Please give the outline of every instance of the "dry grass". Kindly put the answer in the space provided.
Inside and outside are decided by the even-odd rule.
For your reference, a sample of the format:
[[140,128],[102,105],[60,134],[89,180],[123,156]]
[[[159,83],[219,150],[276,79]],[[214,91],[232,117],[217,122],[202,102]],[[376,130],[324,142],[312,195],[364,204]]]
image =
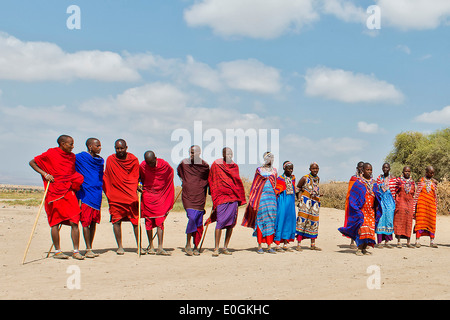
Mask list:
[[343,210],[345,209],[345,203],[348,186],[348,182],[335,182],[333,181],[328,183],[322,184],[320,186],[320,193],[322,194],[321,199],[321,206],[324,207],[333,208]]
[[[12,206],[39,206],[43,195],[43,188],[38,187],[16,186],[10,186],[0,185],[0,203]],[[333,208],[343,210],[345,207],[345,200],[348,186],[348,182],[336,182],[332,181],[320,185],[321,195],[321,207]],[[450,181],[445,180],[438,184],[438,215],[450,215]],[[252,181],[248,178],[242,177],[247,199],[248,197]],[[180,195],[174,205],[173,211],[184,211]],[[207,195],[206,206],[207,212],[212,206],[211,197]],[[106,197],[103,195],[102,207],[108,206]],[[181,191],[181,186],[175,187],[175,197]]]
[[0,202],[10,206],[39,206],[42,200],[43,195],[44,191],[42,187],[25,186],[0,185]]

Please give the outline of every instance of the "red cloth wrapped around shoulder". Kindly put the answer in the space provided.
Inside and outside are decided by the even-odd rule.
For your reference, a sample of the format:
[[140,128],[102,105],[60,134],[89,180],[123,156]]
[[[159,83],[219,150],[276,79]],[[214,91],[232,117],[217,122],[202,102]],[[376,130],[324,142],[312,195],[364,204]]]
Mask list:
[[[47,149],[49,150],[35,157],[34,160],[38,166],[41,169],[54,177],[54,182],[51,183],[49,187],[46,199],[46,203],[52,202],[59,199],[63,198],[64,196],[69,190],[78,191],[84,180],[83,176],[75,170],[75,156],[72,152],[68,153],[58,147]],[[47,187],[48,181],[43,177],[44,187]]]

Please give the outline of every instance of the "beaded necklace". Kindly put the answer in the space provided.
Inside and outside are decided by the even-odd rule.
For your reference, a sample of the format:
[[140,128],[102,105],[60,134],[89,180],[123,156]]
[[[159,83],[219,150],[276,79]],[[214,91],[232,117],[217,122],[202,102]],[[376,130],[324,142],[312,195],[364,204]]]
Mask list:
[[319,190],[319,178],[318,176],[314,177],[312,174],[308,174],[308,175],[310,182],[307,187],[311,190],[307,190],[310,192],[311,196],[315,196],[318,197],[320,193]]
[[407,194],[409,194],[412,188],[412,186],[414,182],[411,178],[406,179],[402,175],[401,180],[404,186],[405,192]]
[[385,192],[389,189],[389,187],[390,176],[389,174],[386,178],[383,174],[381,175],[380,176],[381,180],[382,182],[381,187],[384,193]]
[[426,190],[429,193],[431,191],[432,181],[431,179],[428,179],[424,177],[424,179]]
[[291,177],[289,177],[285,175],[282,176],[285,178],[286,190],[286,194],[289,195],[294,194],[294,191]]
[[372,196],[374,195],[373,188],[375,181],[373,178],[371,178],[368,180],[361,176],[359,179],[365,186],[367,190]]

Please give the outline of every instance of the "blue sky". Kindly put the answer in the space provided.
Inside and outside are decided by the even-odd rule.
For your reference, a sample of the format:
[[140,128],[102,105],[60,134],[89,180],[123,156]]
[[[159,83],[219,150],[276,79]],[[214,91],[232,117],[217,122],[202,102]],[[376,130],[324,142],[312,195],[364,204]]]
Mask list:
[[[113,153],[113,143],[118,138],[126,138],[130,151],[141,159],[144,152],[150,149],[176,167],[178,159],[172,153],[178,142],[170,138],[176,130],[183,129],[193,134],[195,121],[201,121],[204,131],[211,129],[224,135],[227,130],[279,130],[278,163],[289,160],[295,164],[294,173],[298,176],[308,173],[309,162],[319,162],[321,180],[348,180],[359,160],[372,162],[376,174],[380,173],[383,160],[391,149],[396,133],[413,130],[427,133],[450,126],[449,79],[450,44],[449,37],[450,2],[445,0],[375,0],[371,1],[331,0],[239,0],[56,1],[0,1],[0,142],[5,154],[0,171],[0,183],[21,184],[40,184],[40,178],[27,164],[31,158],[54,146],[60,133],[72,135],[75,140],[75,153],[84,150],[84,141],[93,135],[102,141],[104,158]],[[72,14],[65,11],[71,4],[80,7],[81,28],[70,30],[65,23]],[[366,8],[376,4],[380,10],[381,29],[371,31],[365,23],[372,14]],[[241,175],[251,178],[258,164],[245,161],[241,165]],[[210,163],[215,154],[205,155]],[[259,157],[266,150],[256,149]],[[204,149],[210,143],[202,139]]]

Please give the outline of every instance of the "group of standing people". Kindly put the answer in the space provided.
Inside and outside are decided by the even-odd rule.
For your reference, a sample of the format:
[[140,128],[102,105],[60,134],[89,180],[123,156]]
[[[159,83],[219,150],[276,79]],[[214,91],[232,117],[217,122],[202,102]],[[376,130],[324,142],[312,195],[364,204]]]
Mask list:
[[[73,248],[73,258],[82,260],[86,257],[91,258],[98,256],[92,248],[96,227],[101,218],[102,191],[106,196],[109,208],[110,218],[118,248],[116,252],[120,255],[125,253],[122,242],[122,222],[128,221],[132,224],[139,254],[171,255],[163,248],[164,222],[174,204],[174,171],[167,161],[157,157],[153,151],[145,152],[144,159],[140,164],[137,157],[127,151],[128,147],[124,139],[115,140],[115,152],[105,160],[100,156],[101,146],[99,139],[89,138],[86,142],[87,151],[76,154],[72,153],[74,142],[72,137],[62,134],[57,140],[58,145],[35,157],[29,162],[30,166],[41,175],[46,189],[45,208],[55,250],[54,258],[66,260],[69,256],[63,253],[60,246],[59,232],[62,224],[70,225]],[[198,256],[200,240],[203,234],[203,218],[208,190],[213,202],[213,209],[206,225],[216,221],[214,257],[219,254],[219,246],[222,230],[226,230],[223,253],[229,255],[228,244],[237,219],[238,207],[246,203],[245,190],[239,174],[238,165],[232,161],[232,152],[230,148],[223,148],[223,158],[218,159],[210,166],[200,158],[201,149],[197,146],[191,146],[189,158],[184,159],[177,167],[177,173],[182,182],[182,200],[188,220],[186,231],[186,254]],[[144,218],[149,244],[146,249],[141,248],[140,221],[139,217]],[[83,228],[83,233],[86,244],[86,253],[84,257],[79,251],[80,221]],[[158,239],[157,249],[153,245],[153,231],[155,227]]]
[[[419,239],[423,236],[430,236],[430,247],[438,248],[434,242],[436,229],[437,197],[437,182],[434,178],[434,167],[428,166],[425,170],[425,175],[416,183],[411,177],[411,170],[410,166],[405,166],[400,177],[390,175],[390,163],[383,163],[382,172],[375,180],[372,175],[372,164],[360,161],[357,166],[355,175],[350,178],[345,207],[345,219],[344,226],[338,229],[342,234],[351,239],[350,247],[356,247],[356,255],[372,254],[366,249],[376,245],[380,248],[395,248],[389,242],[393,240],[394,234],[397,240],[397,247],[402,248],[401,239],[406,239],[408,248],[417,248],[421,246]],[[411,241],[412,232],[416,234],[416,242],[412,246]],[[413,228],[414,219],[415,223]]]
[[[263,244],[267,244],[267,252],[272,253],[290,251],[294,250],[288,244],[297,240],[296,251],[302,251],[300,244],[303,239],[311,239],[311,250],[322,250],[314,244],[318,235],[320,200],[318,171],[319,167],[317,163],[311,163],[310,168],[310,173],[302,177],[296,186],[296,179],[293,173],[294,165],[289,161],[284,161],[283,166],[284,173],[278,177],[277,171],[273,166],[274,155],[267,151],[264,155],[264,164],[256,169],[249,196],[249,202],[241,225],[255,229],[253,235],[257,237],[258,248],[257,253],[264,253]],[[297,215],[296,211],[296,199],[299,199]],[[275,250],[271,244],[276,244]]]
[[[171,255],[163,248],[164,222],[175,202],[174,169],[163,158],[157,158],[154,151],[146,151],[142,163],[129,151],[126,141],[122,139],[115,140],[115,152],[105,160],[100,156],[101,142],[95,138],[86,139],[86,150],[77,154],[72,153],[75,141],[70,136],[62,135],[57,139],[58,147],[52,148],[32,159],[28,164],[41,175],[46,189],[45,207],[55,250],[54,258],[67,259],[60,247],[59,231],[62,224],[70,225],[74,259],[94,258],[99,255],[92,250],[96,226],[101,218],[102,191],[106,196],[109,207],[110,218],[118,248],[116,252],[120,255],[124,254],[121,225],[124,220],[132,223],[139,254]],[[301,241],[309,238],[311,242],[310,250],[322,251],[315,243],[318,236],[320,203],[319,166],[316,162],[310,164],[309,173],[301,177],[297,184],[293,174],[294,166],[289,160],[283,163],[283,174],[279,175],[273,166],[274,156],[270,151],[263,154],[264,164],[257,168],[249,193],[248,204],[237,164],[232,160],[233,152],[228,146],[222,149],[222,156],[210,165],[201,158],[201,148],[195,145],[189,149],[189,157],[180,162],[176,171],[182,183],[182,201],[188,219],[185,252],[190,256],[199,255],[204,236],[210,223],[216,222],[213,256],[221,254],[230,255],[229,244],[237,219],[239,206],[247,205],[241,224],[252,229],[258,244],[257,253],[273,253],[297,250],[302,252]],[[372,179],[372,165],[360,162],[357,167],[357,173],[350,179],[345,210],[345,225],[338,230],[357,244],[357,255],[368,254],[367,247],[374,245],[376,240],[383,246],[389,247],[394,233],[400,243],[400,238],[407,238],[407,247],[413,247],[410,243],[413,219],[415,219],[416,246],[420,246],[418,239],[422,236],[429,236],[433,248],[436,219],[436,181],[432,179],[434,172],[432,167],[426,168],[426,175],[416,185],[410,176],[411,168],[404,167],[402,178],[391,177],[389,164],[383,164],[383,174],[376,179]],[[146,249],[141,248],[140,217],[145,219],[145,227],[149,244]],[[81,221],[86,247],[85,257],[79,251],[79,226]],[[209,192],[213,205],[209,218],[204,222],[206,198]],[[157,249],[153,244],[155,227],[158,238]],[[219,247],[223,229],[225,233],[222,251]],[[297,244],[294,248],[288,245],[296,240]]]
[[[92,249],[96,228],[96,224],[100,223],[101,217],[102,191],[106,195],[109,207],[110,221],[113,225],[113,230],[118,247],[117,254],[121,255],[125,253],[122,242],[122,230],[121,225],[123,221],[131,222],[137,243],[140,243],[140,232],[138,232],[139,215],[145,219],[145,224],[149,245],[146,250],[139,248],[141,254],[147,253],[165,255],[170,254],[163,249],[164,221],[168,213],[173,208],[174,194],[174,170],[165,160],[157,157],[153,151],[147,151],[144,155],[144,160],[140,164],[137,157],[127,151],[128,147],[125,140],[119,138],[115,143],[115,153],[109,156],[106,161],[99,155],[101,150],[101,142],[95,138],[89,138],[86,142],[87,151],[73,155],[74,141],[72,137],[66,135],[62,135],[57,139],[58,147],[52,148],[32,159],[29,164],[36,171],[41,174],[46,191],[45,206],[55,252],[53,257],[59,259],[65,259],[69,257],[61,251],[59,233],[61,225],[70,225],[73,248],[73,258],[82,260],[86,257],[91,258],[98,256]],[[79,223],[81,223],[86,246],[86,253],[84,257],[79,251]],[[157,228],[158,240],[158,246],[156,250],[153,245],[153,228]]]

